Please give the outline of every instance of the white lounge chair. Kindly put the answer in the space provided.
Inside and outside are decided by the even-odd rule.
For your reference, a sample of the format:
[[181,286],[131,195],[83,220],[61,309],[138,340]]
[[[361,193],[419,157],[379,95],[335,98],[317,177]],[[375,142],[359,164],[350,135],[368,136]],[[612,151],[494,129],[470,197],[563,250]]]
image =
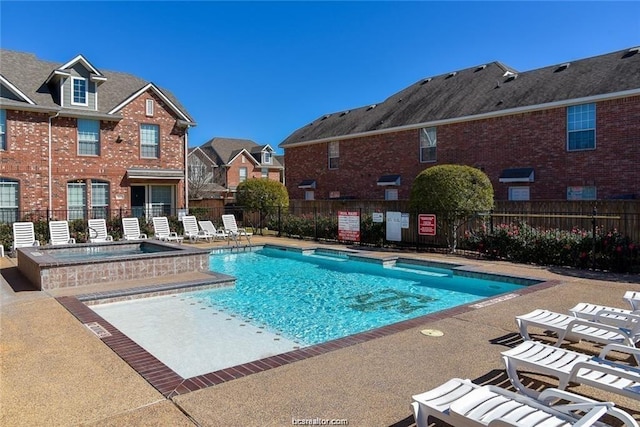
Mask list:
[[175,242],[182,244],[184,237],[177,234],[177,232],[170,230],[169,223],[167,217],[153,217],[154,235],[155,238],[162,241]]
[[198,221],[200,228],[211,236],[215,239],[219,239],[223,240],[229,237],[228,233],[221,229],[217,229],[211,221],[207,220],[203,221]]
[[92,243],[113,242],[113,237],[107,234],[107,228],[105,219],[88,219],[88,227],[89,241]]
[[238,245],[238,242],[243,235],[247,240],[251,246],[251,242],[250,237],[254,234],[248,231],[244,228],[239,228],[236,221],[235,216],[231,214],[222,215],[222,218],[225,231],[229,236],[229,242],[232,238]]
[[49,221],[50,243],[52,245],[59,245],[74,244],[76,243],[75,239],[70,236],[69,226],[68,221],[64,220],[58,221]]
[[141,233],[138,219],[139,218],[131,217],[129,218],[122,218],[123,234],[123,238],[126,240],[138,240],[147,239],[147,234]]
[[528,328],[535,327],[555,332],[558,337],[557,346],[561,345],[565,340],[576,342],[582,340],[606,344],[611,343],[620,343],[632,346],[640,340],[640,316],[630,314],[623,320],[603,316],[601,321],[588,320],[543,309],[537,309],[524,315],[516,316],[516,322],[522,336],[526,340],[530,339]]
[[640,360],[640,348],[631,347],[618,344],[608,344],[603,348],[598,357],[588,355],[534,341],[525,341],[514,348],[502,353],[508,376],[513,386],[521,392],[533,397],[537,396],[537,392],[526,387],[521,381],[518,375],[518,370],[532,371],[558,378],[559,382],[558,388],[563,389],[571,382],[579,383],[640,400],[640,368],[615,361],[607,360],[607,356],[613,351],[630,355],[634,357],[636,361]]
[[630,305],[632,309],[627,309],[588,303],[579,303],[569,310],[574,315],[577,317],[593,320],[598,320],[598,316],[605,319],[608,317],[618,319],[626,320],[626,316],[630,314],[635,314],[640,315],[640,292],[631,291],[627,291],[623,297]]
[[182,219],[184,230],[184,236],[190,239],[191,242],[196,242],[199,240],[205,240],[210,242],[213,237],[203,230],[199,228],[197,220],[195,216],[184,216]]
[[482,386],[476,385],[468,381],[455,378],[437,388],[413,397],[412,405],[417,427],[427,427],[431,416],[456,426],[520,426],[524,427],[543,426],[567,426],[574,425],[587,426],[596,425],[601,417],[607,414],[618,419],[628,426],[637,426],[635,419],[629,414],[619,409],[611,402],[601,402],[565,391],[551,388],[545,390],[536,398],[518,394],[502,388],[490,385]]
[[0,258],[4,257],[4,247],[1,243],[0,246]]
[[14,222],[12,228],[13,226],[13,238],[12,251],[14,251],[18,248],[27,247],[40,246],[39,242],[35,237],[34,225],[33,222]]
[[640,310],[640,291],[626,291],[623,297],[624,301],[625,299],[630,305],[632,310]]

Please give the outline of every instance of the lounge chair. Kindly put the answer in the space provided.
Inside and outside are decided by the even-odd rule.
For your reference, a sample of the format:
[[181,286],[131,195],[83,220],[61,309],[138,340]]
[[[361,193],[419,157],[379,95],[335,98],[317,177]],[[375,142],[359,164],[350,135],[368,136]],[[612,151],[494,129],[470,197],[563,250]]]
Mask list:
[[540,309],[536,309],[528,314],[516,316],[516,322],[522,336],[526,340],[530,339],[528,327],[536,327],[556,333],[558,337],[557,346],[561,345],[565,340],[576,342],[582,340],[606,344],[611,343],[621,343],[632,346],[640,340],[640,315],[627,315],[624,320],[603,316],[597,321],[584,319],[573,316]]
[[88,219],[88,227],[89,241],[92,243],[113,242],[113,237],[107,234],[107,228],[105,219]]
[[235,216],[231,214],[222,215],[222,218],[225,231],[229,236],[229,242],[232,238],[238,245],[238,242],[243,235],[247,240],[251,246],[251,242],[250,237],[254,234],[248,231],[244,228],[238,228],[236,221]]
[[12,251],[14,251],[18,248],[27,247],[40,246],[39,242],[35,237],[34,225],[33,222],[13,222],[13,240]]
[[134,217],[128,218],[122,218],[123,234],[123,238],[126,240],[138,240],[147,239],[147,235],[141,232],[140,230],[138,218]]
[[228,238],[229,234],[225,232],[225,231],[221,229],[217,229],[211,221],[206,220],[204,221],[197,221],[201,229],[206,232],[215,239],[219,239],[224,240]]
[[75,244],[76,242],[74,238],[70,237],[70,234],[68,221],[64,220],[59,221],[49,221],[50,243],[52,245],[58,245]]
[[169,223],[167,217],[153,217],[154,237],[159,240],[164,241],[182,243],[184,238],[183,236],[179,236],[176,231],[170,231]]
[[199,240],[205,240],[210,242],[213,237],[205,231],[199,228],[197,220],[195,216],[184,216],[182,219],[184,230],[184,236],[190,239],[191,242],[196,242]]
[[640,310],[640,291],[626,291],[623,297],[624,301],[625,299],[630,305],[632,310]]
[[601,417],[607,414],[618,419],[628,426],[637,426],[635,419],[629,414],[619,409],[611,402],[601,402],[565,391],[552,388],[546,389],[536,398],[518,394],[502,388],[491,385],[479,386],[465,380],[455,378],[440,386],[423,394],[413,396],[412,406],[417,427],[427,427],[431,416],[456,426],[562,426],[573,425],[588,426],[595,425]]
[[577,317],[593,320],[597,320],[598,317],[620,319],[627,320],[624,318],[630,314],[635,314],[640,315],[640,292],[631,291],[627,291],[623,297],[630,305],[632,309],[627,309],[615,307],[599,305],[590,303],[579,303],[569,310],[571,313]]
[[514,348],[502,353],[508,376],[513,386],[521,392],[533,397],[537,396],[537,392],[526,387],[519,379],[518,370],[532,371],[558,378],[559,382],[558,388],[565,389],[570,382],[579,383],[640,400],[640,368],[615,361],[607,360],[607,356],[613,351],[630,355],[634,357],[637,363],[640,358],[640,348],[631,347],[618,344],[609,344],[605,346],[597,357],[533,341],[525,341]]
[[4,257],[4,247],[1,243],[0,246],[0,258]]

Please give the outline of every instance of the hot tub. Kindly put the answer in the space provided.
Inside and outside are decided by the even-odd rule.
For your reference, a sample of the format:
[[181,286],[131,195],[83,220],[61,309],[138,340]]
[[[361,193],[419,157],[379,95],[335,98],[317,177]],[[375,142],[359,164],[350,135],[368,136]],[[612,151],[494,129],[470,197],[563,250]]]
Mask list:
[[109,243],[17,248],[18,270],[40,290],[82,286],[91,284],[152,278],[187,272],[209,271],[209,250],[170,244],[152,240],[143,240],[139,241],[121,241]]

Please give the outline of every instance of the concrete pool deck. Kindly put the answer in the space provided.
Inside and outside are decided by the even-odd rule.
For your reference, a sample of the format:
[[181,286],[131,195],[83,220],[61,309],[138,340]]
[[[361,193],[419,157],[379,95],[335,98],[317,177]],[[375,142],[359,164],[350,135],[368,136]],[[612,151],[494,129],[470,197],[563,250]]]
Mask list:
[[[640,277],[521,265],[430,254],[402,253],[409,256],[470,265],[481,271],[557,281],[556,285],[525,293],[513,299],[431,320],[412,328],[192,392],[166,398],[146,381],[58,302],[56,297],[132,287],[132,282],[50,291],[34,291],[15,268],[16,259],[2,258],[0,264],[0,425],[75,425],[110,426],[128,425],[217,426],[289,426],[299,419],[346,420],[350,426],[412,426],[413,420],[409,405],[412,395],[434,387],[453,377],[469,378],[478,382],[509,386],[500,353],[519,341],[514,317],[539,307],[564,312],[580,301],[625,307],[622,296],[626,290],[640,291]],[[569,389],[603,400],[611,400],[640,420],[639,402],[584,386]],[[302,246],[319,246],[316,242],[254,236],[253,244],[269,243]],[[540,376],[526,375],[536,384],[556,384],[555,380]],[[443,337],[423,336],[420,331],[427,328],[443,331]],[[166,280],[199,280],[200,272]],[[597,349],[595,345],[584,343],[574,346],[586,351]],[[144,281],[137,281],[135,285],[149,285]],[[219,242],[210,246],[227,246]]]

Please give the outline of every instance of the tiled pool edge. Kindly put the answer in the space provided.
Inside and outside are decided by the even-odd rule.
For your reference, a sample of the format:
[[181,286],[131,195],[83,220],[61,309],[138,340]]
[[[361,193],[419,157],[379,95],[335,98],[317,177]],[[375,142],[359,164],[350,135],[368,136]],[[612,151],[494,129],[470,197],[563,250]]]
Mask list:
[[[295,350],[189,378],[183,378],[92,310],[83,300],[91,299],[87,295],[59,297],[55,299],[83,324],[98,322],[111,336],[98,337],[113,351],[165,397],[169,398],[223,383],[239,378],[306,359],[407,330],[431,321],[439,320],[474,310],[473,305],[464,305],[378,328],[331,341]],[[553,280],[532,285],[515,292],[519,296],[560,285],[560,281]],[[500,302],[500,295],[475,302],[496,300]],[[155,287],[148,287],[151,291]]]

